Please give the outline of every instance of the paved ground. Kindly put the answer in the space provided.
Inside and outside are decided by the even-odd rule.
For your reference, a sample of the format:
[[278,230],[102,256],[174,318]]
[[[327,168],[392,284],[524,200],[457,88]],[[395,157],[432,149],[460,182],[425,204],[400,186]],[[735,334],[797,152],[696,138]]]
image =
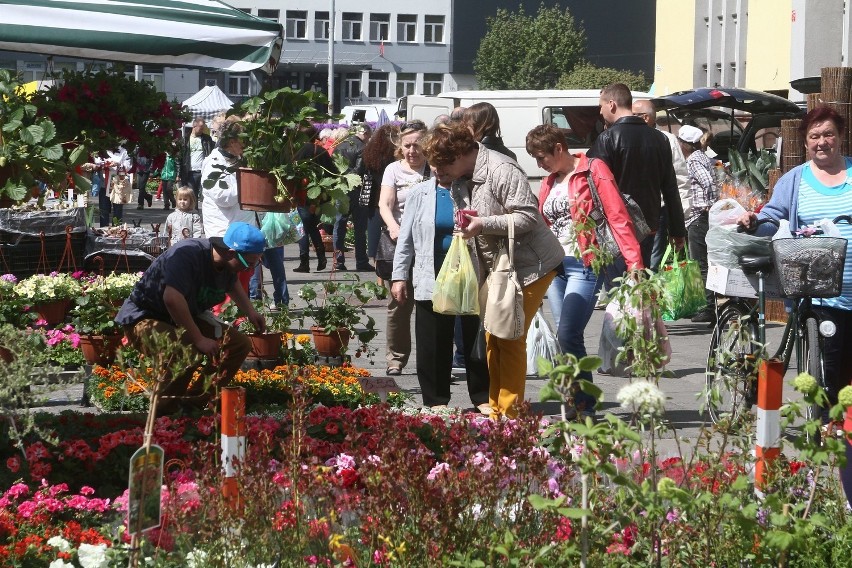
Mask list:
[[[673,377],[661,379],[660,386],[669,399],[667,416],[682,438],[696,439],[705,419],[698,410],[699,404],[696,396],[703,388],[705,363],[711,332],[707,324],[694,324],[685,319],[668,325],[673,354],[669,368]],[[328,270],[306,274],[293,273],[292,269],[298,264],[298,253],[296,245],[289,245],[284,248],[290,296],[298,308],[299,304],[297,293],[299,286],[307,282],[330,278],[345,278],[355,274],[362,278],[376,278],[373,273],[332,273]],[[52,393],[44,409],[52,411],[71,409],[95,411],[81,407],[82,384],[69,389]],[[614,397],[627,379],[596,375],[595,380],[604,391],[603,411],[623,415]],[[533,410],[548,415],[559,415],[559,405],[555,403],[539,403],[538,393],[545,381],[537,377],[528,377],[526,398],[531,401]],[[144,226],[163,221],[167,213],[154,202],[154,208],[138,211],[133,206],[126,208],[125,221],[142,221]],[[397,381],[400,387],[414,396],[414,405],[421,402],[415,369],[416,347],[410,362]],[[362,358],[356,363],[367,368],[375,375],[384,375],[384,334],[380,333],[373,343],[379,351],[372,364]],[[467,396],[464,376],[454,377],[451,406],[465,409],[472,406]],[[592,354],[596,353],[603,312],[596,310],[586,332],[587,349]],[[380,330],[384,330],[386,323],[386,302],[376,302],[368,307]],[[768,334],[770,346],[777,345],[783,326],[771,324]],[[794,393],[789,387],[785,387],[785,399],[793,397]],[[271,290],[270,279],[267,274],[265,278],[266,287]],[[311,266],[316,267],[316,262],[312,257]],[[354,260],[346,263],[354,268]]]

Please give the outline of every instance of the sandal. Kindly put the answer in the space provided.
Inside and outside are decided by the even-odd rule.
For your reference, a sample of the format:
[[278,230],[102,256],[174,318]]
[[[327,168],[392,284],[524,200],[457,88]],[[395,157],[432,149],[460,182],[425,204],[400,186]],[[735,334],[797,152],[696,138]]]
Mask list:
[[389,376],[397,376],[401,375],[401,369],[397,367],[388,367],[386,373]]

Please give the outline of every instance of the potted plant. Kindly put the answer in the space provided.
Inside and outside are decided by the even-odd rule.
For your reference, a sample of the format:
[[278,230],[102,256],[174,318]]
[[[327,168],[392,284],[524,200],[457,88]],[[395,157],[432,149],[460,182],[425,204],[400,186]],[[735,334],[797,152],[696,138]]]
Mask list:
[[83,292],[80,282],[67,273],[54,273],[48,275],[38,274],[29,277],[17,283],[14,289],[15,295],[26,302],[32,310],[38,312],[48,325],[56,325],[64,320],[71,302]]
[[[329,357],[344,355],[347,348],[350,337],[356,336],[361,344],[359,349],[366,351],[369,343],[377,334],[374,319],[366,313],[365,307],[367,303],[375,299],[384,299],[387,295],[387,289],[370,281],[362,281],[354,274],[353,277],[343,280],[327,280],[320,283],[308,283],[301,288],[298,294],[306,303],[301,315],[311,318],[315,324],[311,329],[318,354]],[[304,322],[300,317],[300,325]]]
[[348,164],[342,156],[335,156],[335,171],[329,171],[311,158],[296,158],[303,146],[313,143],[314,131],[312,124],[330,121],[334,117],[318,109],[327,107],[327,98],[321,93],[310,91],[298,91],[285,87],[250,98],[228,113],[243,116],[243,130],[239,135],[244,144],[243,159],[246,167],[228,169],[224,166],[202,182],[205,188],[213,187],[226,172],[231,173],[236,169],[238,187],[242,209],[269,211],[288,211],[295,205],[305,205],[309,200],[324,222],[333,223],[339,208],[348,209],[348,191],[361,184],[360,176],[346,172]]
[[249,356],[260,359],[276,359],[280,358],[282,346],[282,339],[285,333],[290,329],[291,319],[286,309],[276,309],[265,304],[261,301],[254,301],[255,310],[264,317],[266,324],[266,329],[265,333],[259,333],[253,324],[246,318],[237,319],[237,330],[247,335],[251,341],[252,349]]
[[23,329],[31,325],[38,317],[37,313],[30,309],[26,301],[18,296],[15,292],[15,286],[18,280],[13,274],[5,274],[0,277],[0,324],[7,324],[19,329]]
[[39,115],[37,106],[31,102],[28,95],[24,94],[19,76],[5,69],[0,69],[0,160],[0,207],[9,207],[14,204],[29,199],[33,188],[38,188],[38,182],[56,184],[65,180],[69,170],[54,122],[48,117]]
[[76,331],[80,336],[80,344],[84,357],[88,363],[93,364],[108,365],[113,362],[123,336],[120,328],[114,320],[118,310],[113,304],[107,301],[104,294],[89,290],[77,298],[71,312],[72,322]]

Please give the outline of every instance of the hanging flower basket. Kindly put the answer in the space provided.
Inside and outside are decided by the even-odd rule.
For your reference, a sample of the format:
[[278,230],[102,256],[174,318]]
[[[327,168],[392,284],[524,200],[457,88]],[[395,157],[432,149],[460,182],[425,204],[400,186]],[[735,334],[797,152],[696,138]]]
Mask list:
[[267,172],[248,168],[239,168],[236,175],[239,200],[241,209],[256,211],[289,212],[295,206],[303,206],[306,202],[306,193],[304,189],[300,189],[300,184],[295,180],[285,180],[284,184],[291,198],[279,201],[278,181],[273,174]]
[[63,299],[54,301],[37,303],[32,306],[32,309],[37,312],[46,323],[51,326],[56,326],[64,321],[68,313],[71,302]]

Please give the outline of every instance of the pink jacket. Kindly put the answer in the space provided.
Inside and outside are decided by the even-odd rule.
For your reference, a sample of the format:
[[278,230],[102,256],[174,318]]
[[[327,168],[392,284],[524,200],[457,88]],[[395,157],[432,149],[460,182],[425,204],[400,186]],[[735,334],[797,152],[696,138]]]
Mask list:
[[[609,167],[601,159],[596,159],[591,162],[592,166],[592,174],[605,214],[628,268],[644,269],[639,244],[635,237],[633,224]],[[577,160],[574,170],[569,178],[569,202],[571,206],[570,213],[573,219],[580,219],[592,212],[593,204],[591,192],[588,182],[588,176],[590,160],[583,153],[573,155]],[[541,182],[539,193],[539,212],[552,189],[555,174],[551,174]],[[588,250],[591,244],[597,244],[594,232],[578,233],[578,242],[580,250]],[[590,252],[583,254],[583,262],[588,267],[594,255]]]

